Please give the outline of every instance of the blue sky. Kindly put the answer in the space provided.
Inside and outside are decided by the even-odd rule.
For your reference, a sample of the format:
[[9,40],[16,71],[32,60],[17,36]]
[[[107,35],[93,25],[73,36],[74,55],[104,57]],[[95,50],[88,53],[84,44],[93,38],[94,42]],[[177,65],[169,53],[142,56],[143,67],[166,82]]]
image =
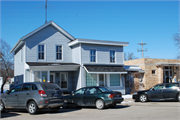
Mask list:
[[[125,52],[133,52],[137,58],[141,58],[141,52],[137,52],[137,49],[141,49],[141,46],[137,44],[142,41],[148,44],[144,48],[148,50],[144,56],[152,58],[175,59],[178,53],[178,50],[173,40],[173,35],[179,31],[179,1],[136,1],[57,1],[59,0],[53,1],[48,0],[48,21],[52,20],[64,29],[69,33],[76,38],[81,38],[103,40],[107,40],[129,42],[130,44],[126,47],[124,49]],[[1,0],[1,12],[1,20],[0,18],[1,26],[1,31],[0,38],[6,41],[13,47],[17,42],[20,38],[39,27],[45,23],[45,0],[37,1],[25,1],[21,0],[19,1]]]

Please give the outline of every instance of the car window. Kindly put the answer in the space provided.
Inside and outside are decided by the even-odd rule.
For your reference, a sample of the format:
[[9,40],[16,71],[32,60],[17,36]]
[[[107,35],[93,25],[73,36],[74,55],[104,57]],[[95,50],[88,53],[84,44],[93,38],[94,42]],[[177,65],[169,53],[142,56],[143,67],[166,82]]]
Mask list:
[[83,88],[78,90],[75,92],[75,95],[79,95],[84,94],[84,93],[86,89],[87,88]]
[[19,86],[15,86],[15,87],[11,89],[11,93],[21,91],[21,86],[23,85],[17,85]]
[[161,89],[163,89],[164,85],[162,84],[161,85],[157,85],[153,88],[156,90]]
[[166,84],[166,88],[174,88],[178,87],[178,84]]
[[38,90],[37,86],[33,84],[32,85],[32,90]]
[[31,84],[24,84],[22,88],[22,91],[30,91],[31,89]]
[[93,94],[97,93],[97,89],[95,88],[87,88],[86,92],[84,93],[87,94]]
[[99,89],[103,92],[105,92],[112,91],[112,90],[102,87],[99,87]]
[[57,84],[53,83],[49,83],[43,82],[45,83],[41,83],[42,88],[45,90],[60,90],[60,88]]

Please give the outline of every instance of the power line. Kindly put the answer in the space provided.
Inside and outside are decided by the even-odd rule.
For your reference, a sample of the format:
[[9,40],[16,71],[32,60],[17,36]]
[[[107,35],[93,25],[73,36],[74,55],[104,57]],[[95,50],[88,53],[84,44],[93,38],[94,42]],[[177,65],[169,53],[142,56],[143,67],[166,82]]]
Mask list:
[[139,43],[137,44],[142,46],[143,47],[139,50],[138,48],[137,51],[138,52],[142,52],[142,58],[144,58],[144,52],[148,50],[146,49],[145,51],[143,48],[144,45],[146,45],[146,43],[142,43],[144,42],[142,40],[141,43]]

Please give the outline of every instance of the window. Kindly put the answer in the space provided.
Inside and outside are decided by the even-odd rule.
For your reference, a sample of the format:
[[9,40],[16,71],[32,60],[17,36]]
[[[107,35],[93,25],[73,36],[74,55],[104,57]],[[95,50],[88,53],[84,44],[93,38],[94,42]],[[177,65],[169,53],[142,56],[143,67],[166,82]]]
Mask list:
[[80,95],[84,94],[84,93],[86,89],[87,88],[83,88],[81,89],[76,91],[75,94],[76,95]]
[[96,88],[87,88],[87,89],[85,93],[86,94],[93,94],[98,93]]
[[164,85],[162,84],[163,85],[158,85],[154,87],[154,90],[163,89]]
[[155,75],[156,74],[156,70],[152,70],[152,74]]
[[96,62],[96,49],[90,49],[90,62]]
[[44,45],[38,45],[38,59],[43,60],[44,60]]
[[61,81],[61,88],[67,88],[68,84],[67,86],[68,74],[66,73],[61,73],[61,77],[60,75],[61,79],[60,77]]
[[110,50],[110,61],[111,63],[115,63],[115,50]]
[[31,84],[24,84],[22,88],[22,91],[30,91],[31,89]]
[[47,71],[42,71],[42,80],[43,82],[47,82]]
[[97,74],[92,74],[86,73],[86,84],[87,88],[89,86],[97,86]]
[[62,60],[62,46],[58,45],[56,47],[56,60]]
[[166,84],[166,88],[175,88],[179,86],[178,84]]
[[38,90],[37,86],[33,84],[32,85],[32,90]]
[[23,85],[19,85],[15,87],[10,91],[13,92],[17,92],[21,91],[21,86]]
[[120,74],[110,74],[110,86],[120,86]]

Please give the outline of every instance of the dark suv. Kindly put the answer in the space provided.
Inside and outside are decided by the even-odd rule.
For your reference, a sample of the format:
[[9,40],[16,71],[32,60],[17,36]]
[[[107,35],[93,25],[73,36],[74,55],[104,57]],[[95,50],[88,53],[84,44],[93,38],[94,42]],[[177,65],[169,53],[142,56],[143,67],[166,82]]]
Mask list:
[[5,93],[1,95],[0,100],[0,111],[5,111],[5,109],[27,109],[27,111],[31,114],[33,114],[37,113],[39,109],[48,108],[52,110],[53,111],[58,111],[63,104],[64,102],[62,92],[60,88],[57,84],[44,82],[45,83],[39,82],[30,82],[32,83],[27,83],[19,84],[15,86],[9,91],[9,90]]
[[145,102],[149,100],[170,100],[174,99],[178,101],[180,101],[180,84],[178,83],[161,83],[163,84],[158,84],[148,90],[144,90],[135,92],[133,95],[133,99],[135,99],[137,101]]

